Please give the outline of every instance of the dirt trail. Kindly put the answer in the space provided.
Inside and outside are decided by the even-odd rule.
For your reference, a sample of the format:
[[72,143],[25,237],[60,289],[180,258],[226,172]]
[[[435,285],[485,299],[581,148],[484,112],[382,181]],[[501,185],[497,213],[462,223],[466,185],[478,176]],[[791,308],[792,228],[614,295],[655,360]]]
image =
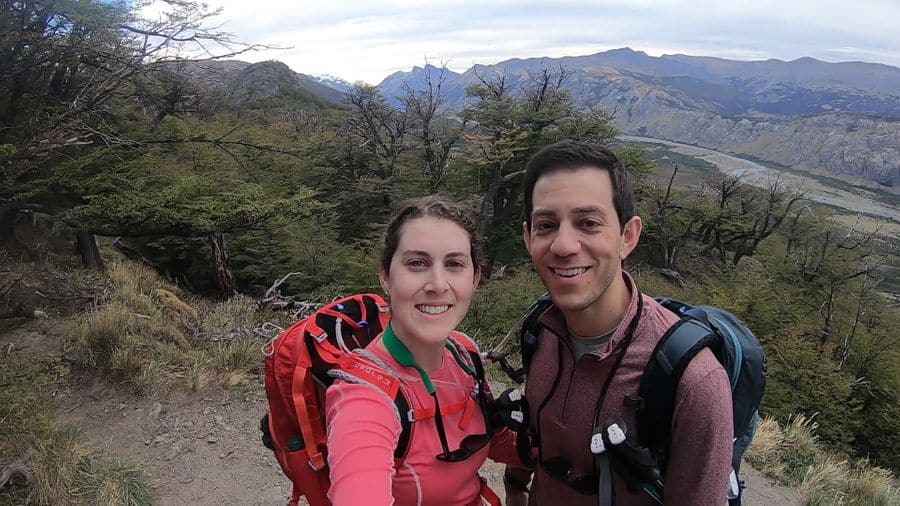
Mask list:
[[287,503],[290,493],[290,486],[271,454],[260,442],[258,426],[260,417],[265,411],[265,397],[258,391],[233,392],[211,391],[204,393],[176,393],[156,399],[127,396],[107,385],[96,382],[59,393],[60,411],[66,420],[82,429],[86,439],[114,455],[127,458],[140,465],[159,482],[159,500],[164,505],[209,504],[274,505]]
[[[290,495],[290,486],[271,454],[259,441],[258,422],[267,405],[260,387],[231,392],[175,393],[157,399],[132,397],[106,384],[93,382],[59,391],[56,396],[62,417],[83,430],[86,438],[96,446],[140,464],[159,482],[160,502],[165,505],[204,504],[284,505]],[[777,486],[746,465],[743,473],[749,487],[744,502],[746,506],[801,505],[797,491]],[[502,466],[488,462],[481,472],[502,495]]]
[[[285,505],[290,495],[290,486],[271,454],[259,441],[258,420],[267,408],[261,384],[248,385],[228,391],[210,388],[201,392],[161,392],[149,397],[134,396],[127,391],[97,379],[71,376],[50,392],[62,421],[81,428],[85,440],[96,448],[106,450],[111,456],[124,458],[138,464],[158,482],[159,502],[164,505],[206,504]],[[749,487],[743,503],[748,506],[799,505],[801,501],[795,490],[777,486],[746,465],[743,473]],[[0,345],[12,355],[33,361],[53,348],[39,333],[21,329],[0,336]],[[481,472],[502,496],[502,466],[489,461]]]

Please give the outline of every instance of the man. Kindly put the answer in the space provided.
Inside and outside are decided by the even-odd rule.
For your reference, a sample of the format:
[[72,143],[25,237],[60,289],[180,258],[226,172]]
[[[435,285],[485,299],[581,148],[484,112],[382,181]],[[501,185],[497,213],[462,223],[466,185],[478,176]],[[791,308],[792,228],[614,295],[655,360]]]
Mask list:
[[[642,293],[622,266],[624,259],[636,248],[642,229],[641,217],[635,215],[634,196],[622,165],[611,151],[587,143],[563,141],[540,150],[526,166],[524,188],[524,241],[535,268],[550,295],[552,306],[540,316],[538,344],[530,364],[525,393],[530,407],[530,432],[536,462],[529,498],[530,505],[634,505],[655,504],[648,494],[629,491],[611,457],[596,458],[591,451],[592,435],[615,422],[633,440],[640,441],[635,419],[641,375],[659,339],[679,318]],[[732,414],[730,385],[726,373],[710,350],[705,349],[690,362],[677,389],[672,426],[672,437],[665,474],[665,504],[690,505],[721,505],[726,502],[732,447]],[[505,477],[510,504],[523,504],[528,474],[510,469]]]

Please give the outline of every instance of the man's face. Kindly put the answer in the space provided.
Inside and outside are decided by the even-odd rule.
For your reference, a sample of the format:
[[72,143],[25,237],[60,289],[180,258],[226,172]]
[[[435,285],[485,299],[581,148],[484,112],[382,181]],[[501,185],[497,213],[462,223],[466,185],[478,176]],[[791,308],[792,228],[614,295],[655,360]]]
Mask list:
[[564,314],[596,309],[603,304],[603,297],[611,285],[623,282],[620,275],[621,263],[635,247],[641,230],[640,217],[630,219],[623,232],[614,207],[612,181],[608,171],[592,167],[585,167],[572,170],[558,170],[539,177],[534,188],[531,227],[524,223],[524,240],[535,266],[554,303]]

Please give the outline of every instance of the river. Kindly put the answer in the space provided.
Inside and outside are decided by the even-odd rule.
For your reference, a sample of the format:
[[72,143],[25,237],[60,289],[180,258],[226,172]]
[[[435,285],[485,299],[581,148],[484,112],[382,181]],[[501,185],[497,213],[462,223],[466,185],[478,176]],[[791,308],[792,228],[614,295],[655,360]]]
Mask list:
[[[713,164],[724,173],[734,175],[742,175],[747,183],[764,188],[779,177],[786,187],[799,189],[810,200],[842,208],[855,213],[861,213],[885,218],[900,224],[900,209],[877,201],[874,194],[870,197],[841,189],[827,186],[812,178],[771,168],[750,160],[714,150],[660,139],[627,135],[623,135],[618,138],[623,141],[662,144],[668,146],[678,153],[695,157]],[[857,189],[862,194],[865,190]]]

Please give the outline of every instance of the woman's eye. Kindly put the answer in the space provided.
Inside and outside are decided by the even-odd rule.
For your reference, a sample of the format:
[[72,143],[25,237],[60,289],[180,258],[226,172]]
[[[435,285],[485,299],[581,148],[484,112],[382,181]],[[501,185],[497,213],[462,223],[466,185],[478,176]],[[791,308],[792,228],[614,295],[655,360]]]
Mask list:
[[447,263],[448,268],[457,270],[459,269],[463,269],[467,266],[464,262],[460,261],[452,261]]
[[414,259],[407,262],[407,265],[412,268],[423,268],[427,266],[427,264],[424,260],[418,259]]

